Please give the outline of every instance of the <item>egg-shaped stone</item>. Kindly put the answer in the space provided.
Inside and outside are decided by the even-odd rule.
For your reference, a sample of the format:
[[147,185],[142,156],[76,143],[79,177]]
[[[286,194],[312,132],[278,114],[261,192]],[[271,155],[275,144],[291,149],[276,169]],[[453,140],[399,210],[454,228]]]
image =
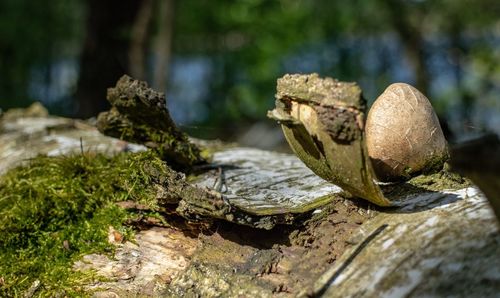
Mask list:
[[365,130],[367,149],[377,176],[380,181],[393,181],[407,179],[416,174],[441,169],[448,156],[447,144],[437,117],[429,100],[417,89],[405,83],[394,83],[387,87],[385,91],[376,99],[368,113]]

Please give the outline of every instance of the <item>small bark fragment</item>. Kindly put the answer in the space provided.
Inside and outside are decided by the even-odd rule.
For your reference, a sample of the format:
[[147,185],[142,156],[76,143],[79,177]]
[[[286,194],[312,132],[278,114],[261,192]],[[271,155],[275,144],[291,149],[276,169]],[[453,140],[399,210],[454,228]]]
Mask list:
[[135,80],[124,74],[113,88],[108,88],[107,98],[112,106],[110,111],[101,113],[98,117],[97,126],[100,132],[107,135],[131,142],[140,143],[159,152],[161,157],[169,163],[169,165],[177,169],[189,169],[194,165],[206,163],[206,159],[202,157],[200,149],[188,140],[188,136],[177,128],[166,107],[165,94],[154,91],[144,82]]

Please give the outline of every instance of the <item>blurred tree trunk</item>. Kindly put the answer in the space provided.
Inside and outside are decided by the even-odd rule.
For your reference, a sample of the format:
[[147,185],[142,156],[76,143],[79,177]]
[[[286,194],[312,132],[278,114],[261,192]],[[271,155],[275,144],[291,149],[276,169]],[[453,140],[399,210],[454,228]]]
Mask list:
[[[150,27],[154,17],[158,18],[158,36],[153,50],[157,59],[152,80],[155,88],[165,91],[166,76],[170,59],[174,9],[174,0],[113,0],[107,1],[89,0],[87,4],[88,8],[86,35],[80,62],[80,71],[76,94],[77,107],[76,115],[80,117],[91,117],[109,108],[106,98],[106,91],[108,87],[114,86],[117,80],[124,74],[129,74],[138,79],[146,80],[147,51],[149,39],[151,35]],[[158,4],[158,13],[155,14],[155,4]]]
[[155,58],[155,64],[152,82],[153,88],[159,91],[165,92],[170,63],[173,31],[173,23],[175,15],[174,11],[175,9],[174,0],[162,0],[157,4],[159,5],[158,12],[158,30],[155,44],[153,49]]
[[153,13],[153,0],[143,0],[132,28],[129,56],[130,73],[132,77],[141,80],[145,80],[146,78],[145,70],[146,52],[146,44],[148,40],[150,26]]
[[107,88],[114,85],[121,75],[129,71],[128,53],[130,42],[130,28],[134,21],[142,1],[138,0],[110,0],[106,1],[96,0],[87,0],[87,14],[86,35],[80,62],[80,70],[76,94],[77,107],[76,114],[80,117],[91,117],[108,108],[108,104],[105,99]]

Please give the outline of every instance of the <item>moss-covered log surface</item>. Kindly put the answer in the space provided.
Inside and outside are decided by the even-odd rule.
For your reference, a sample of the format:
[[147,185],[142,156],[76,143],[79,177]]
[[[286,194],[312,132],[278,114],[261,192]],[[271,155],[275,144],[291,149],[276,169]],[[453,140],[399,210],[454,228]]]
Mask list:
[[[500,236],[497,222],[485,198],[474,186],[445,172],[416,178],[390,191],[399,199],[393,208],[377,208],[364,201],[349,198],[335,187],[317,178],[293,156],[243,148],[223,148],[215,150],[212,163],[199,167],[187,177],[173,171],[152,152],[145,152],[143,147],[100,135],[94,127],[84,122],[48,116],[43,113],[5,114],[0,123],[0,209],[2,225],[0,260],[0,296],[57,297],[71,296],[124,297],[132,296],[201,297],[294,297],[298,296],[357,297],[391,296],[402,297],[441,296],[445,294],[468,297],[494,297],[500,290]],[[39,154],[50,156],[32,159]]]

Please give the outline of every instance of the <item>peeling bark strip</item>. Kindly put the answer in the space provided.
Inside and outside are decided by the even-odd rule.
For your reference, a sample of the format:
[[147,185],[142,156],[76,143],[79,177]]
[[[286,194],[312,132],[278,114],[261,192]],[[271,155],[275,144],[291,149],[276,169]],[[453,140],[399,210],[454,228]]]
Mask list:
[[268,113],[269,117],[278,121],[281,125],[286,138],[288,142],[298,157],[314,172],[321,177],[341,187],[352,194],[381,206],[388,206],[392,203],[385,197],[378,185],[374,183],[375,175],[369,158],[364,136],[364,123],[366,103],[362,96],[360,87],[355,83],[341,82],[331,78],[321,78],[316,74],[308,75],[287,75],[277,80],[276,108]]
[[165,160],[172,166],[178,169],[185,169],[207,161],[201,155],[200,149],[189,141],[188,136],[179,130],[170,116],[167,108],[164,94],[150,89],[145,82],[136,80],[124,75],[119,80],[114,88],[109,88],[107,98],[112,106],[111,111],[101,113],[98,117],[97,126],[100,132],[107,135],[131,142],[143,144],[158,151]]
[[[232,148],[215,153],[213,159],[214,165],[222,167],[226,177],[225,185],[227,189],[222,193],[226,200],[232,205],[256,215],[268,215],[294,212],[298,213],[313,209],[307,206],[325,204],[317,201],[341,192],[340,188],[318,177],[299,160],[293,155],[266,151],[250,148]],[[202,175],[192,182],[201,187],[213,187],[215,181],[218,177],[216,172],[212,171]]]
[[219,167],[224,173],[225,179],[222,193],[215,192],[219,198],[215,201],[206,199],[202,197],[191,196],[181,201],[177,210],[181,214],[186,217],[195,218],[201,216],[220,218],[240,224],[266,229],[271,229],[277,224],[290,224],[301,215],[331,202],[342,189],[325,181],[317,176],[293,155],[270,152],[248,148],[234,148],[215,153],[213,159],[213,170],[205,173],[196,178],[193,183],[202,189],[213,188],[219,178]]

